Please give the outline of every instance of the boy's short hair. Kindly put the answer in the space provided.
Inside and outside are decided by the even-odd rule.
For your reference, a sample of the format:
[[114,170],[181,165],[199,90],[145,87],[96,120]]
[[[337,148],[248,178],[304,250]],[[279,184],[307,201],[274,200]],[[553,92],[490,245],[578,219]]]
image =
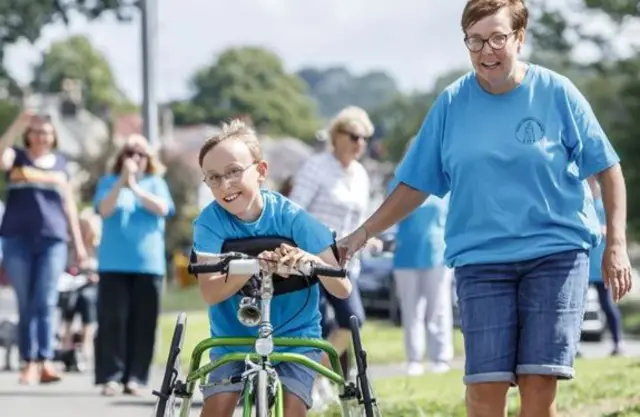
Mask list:
[[241,120],[235,119],[228,123],[223,123],[219,133],[213,135],[206,139],[199,152],[199,165],[202,169],[203,160],[207,153],[223,140],[232,139],[236,139],[245,143],[254,159],[256,161],[262,160],[262,150],[255,131],[251,127]]

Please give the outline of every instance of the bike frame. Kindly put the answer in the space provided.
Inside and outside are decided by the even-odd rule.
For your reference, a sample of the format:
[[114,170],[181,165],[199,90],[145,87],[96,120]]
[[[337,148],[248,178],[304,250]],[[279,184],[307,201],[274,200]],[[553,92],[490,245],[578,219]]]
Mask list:
[[[187,395],[180,408],[180,417],[188,417],[190,411],[195,384],[199,380],[204,386],[208,374],[217,368],[230,362],[244,362],[248,356],[254,363],[261,364],[275,362],[292,362],[308,368],[327,378],[339,387],[340,401],[343,417],[354,417],[349,406],[349,401],[354,399],[344,397],[347,385],[343,375],[338,353],[330,343],[322,339],[271,337],[270,304],[273,294],[272,279],[270,275],[262,276],[261,295],[261,307],[262,319],[258,329],[258,338],[209,338],[202,341],[194,348],[191,356],[188,374],[184,382]],[[267,342],[272,345],[267,354],[236,352],[226,354],[214,361],[200,367],[203,354],[211,348],[220,347],[257,346],[258,342]],[[302,354],[286,352],[273,352],[274,346],[283,347],[307,347],[324,351],[329,357],[332,369],[325,367]],[[276,384],[276,392],[273,417],[283,417],[283,388],[278,378]],[[251,417],[252,411],[253,397],[245,390],[243,401],[243,417]],[[245,388],[248,381],[244,379]]]

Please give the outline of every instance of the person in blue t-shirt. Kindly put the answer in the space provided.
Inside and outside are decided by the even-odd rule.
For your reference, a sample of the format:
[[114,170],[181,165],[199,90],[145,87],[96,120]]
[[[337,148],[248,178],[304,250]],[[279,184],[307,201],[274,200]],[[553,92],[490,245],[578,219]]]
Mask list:
[[[395,237],[395,247],[393,263],[395,287],[400,303],[407,359],[407,375],[414,376],[424,373],[425,345],[426,345],[433,372],[440,373],[449,371],[449,362],[453,357],[452,277],[452,271],[445,265],[444,258],[445,243],[444,231],[448,208],[448,196],[442,199],[435,197],[428,199],[411,214],[399,223]],[[388,184],[389,194],[399,183],[394,177]]]
[[597,290],[600,305],[606,317],[607,325],[611,333],[614,345],[611,354],[613,356],[617,356],[624,353],[622,338],[622,314],[619,308],[613,300],[610,289],[606,287],[603,280],[602,263],[605,248],[606,226],[606,216],[599,185],[594,177],[589,177],[588,182],[593,195],[596,212],[600,223],[603,236],[603,240],[595,247],[590,251],[590,264],[589,281]]
[[588,102],[568,78],[540,66],[518,60],[524,44],[528,13],[524,0],[468,0],[461,19],[465,42],[474,70],[447,86],[434,102],[414,142],[395,173],[401,183],[362,226],[338,243],[345,261],[375,235],[408,215],[431,194],[442,197],[450,193],[450,206],[445,229],[445,260],[454,269],[465,347],[465,374],[467,413],[475,417],[504,415],[509,387],[516,383],[521,395],[521,415],[545,417],[554,415],[558,380],[574,378],[573,364],[577,349],[588,283],[590,249],[600,243],[600,231],[586,178],[595,175],[602,186],[608,226],[603,265],[604,277],[617,301],[631,289],[631,271],[626,241],[626,203],[625,185],[619,159]]
[[[261,154],[260,145],[254,131],[237,119],[227,125],[223,125],[221,133],[207,140],[200,151],[199,160],[206,181],[216,200],[206,207],[194,221],[193,244],[195,252],[220,253],[225,240],[251,237],[278,236],[292,240],[297,247],[285,245],[259,255],[279,262],[288,263],[291,258],[301,263],[311,261],[324,265],[337,266],[338,262],[331,249],[334,239],[333,233],[299,206],[278,193],[261,188],[267,176],[268,167]],[[203,298],[209,305],[210,330],[212,337],[257,337],[257,328],[244,327],[236,318],[240,297],[238,293],[251,276],[227,276],[219,274],[199,274],[198,280]],[[280,295],[272,299],[271,318],[275,337],[292,337],[321,338],[318,284],[308,288]],[[209,384],[203,387],[204,405],[201,416],[206,417],[231,417],[243,386],[229,383],[229,376],[240,376],[245,369],[243,361],[220,366],[209,375]],[[311,392],[315,375],[311,370],[293,363],[281,363],[275,366],[285,390],[284,414],[290,417],[304,416],[312,405]],[[319,277],[321,283],[328,292],[339,298],[347,298],[352,290],[349,279]],[[311,348],[289,348],[275,347],[276,352],[286,350],[301,353],[318,362],[321,358],[321,351]],[[232,351],[249,352],[253,347],[221,347],[210,350],[212,360]],[[206,256],[199,254],[198,261],[207,261]]]
[[124,393],[134,395],[141,394],[141,385],[146,385],[153,355],[162,284],[166,271],[165,242],[165,219],[176,211],[167,183],[163,178],[164,168],[150,147],[147,139],[140,135],[131,135],[119,151],[111,172],[99,180],[94,198],[94,206],[102,218],[102,233],[97,255],[99,276],[98,287],[98,328],[95,359],[95,382],[102,387],[102,395],[113,396],[123,387]]

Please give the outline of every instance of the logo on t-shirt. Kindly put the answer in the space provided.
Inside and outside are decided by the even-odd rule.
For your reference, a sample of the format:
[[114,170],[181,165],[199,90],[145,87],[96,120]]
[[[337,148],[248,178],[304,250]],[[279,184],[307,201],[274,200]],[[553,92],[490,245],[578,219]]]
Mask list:
[[523,119],[518,125],[516,131],[516,136],[517,140],[524,144],[532,144],[537,142],[544,137],[545,131],[543,125],[537,119],[530,117]]

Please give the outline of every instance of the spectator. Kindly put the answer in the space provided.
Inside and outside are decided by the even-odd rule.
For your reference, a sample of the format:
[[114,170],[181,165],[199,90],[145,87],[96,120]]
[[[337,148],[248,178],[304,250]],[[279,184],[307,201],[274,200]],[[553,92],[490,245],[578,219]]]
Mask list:
[[590,253],[590,283],[595,286],[597,291],[600,305],[605,314],[607,325],[611,333],[614,345],[611,355],[616,356],[624,354],[624,349],[622,339],[622,315],[620,309],[614,301],[610,290],[605,285],[603,279],[602,264],[605,247],[606,233],[606,220],[605,209],[602,200],[601,190],[596,178],[590,177],[588,181],[590,187],[594,198],[594,203],[604,238]]
[[372,236],[404,218],[432,194],[442,198],[450,192],[450,206],[445,229],[447,265],[454,267],[465,346],[465,375],[467,411],[470,417],[505,416],[508,389],[515,383],[519,387],[522,416],[555,417],[558,381],[574,378],[573,364],[579,340],[589,273],[589,250],[598,244],[601,237],[586,179],[595,175],[602,186],[608,229],[603,261],[605,278],[616,302],[631,289],[631,271],[626,242],[626,198],[624,181],[619,158],[585,98],[568,78],[543,67],[520,61],[529,14],[524,0],[468,0],[460,21],[473,70],[446,87],[434,102],[413,144],[395,172],[400,183],[363,225],[339,243],[347,259]]
[[[87,255],[80,236],[77,210],[70,186],[65,158],[57,151],[57,139],[54,128],[48,118],[35,116],[29,112],[23,112],[12,124],[0,140],[0,167],[7,172],[8,190],[5,212],[0,230],[3,241],[4,263],[5,271],[15,291],[18,303],[19,317],[18,334],[20,356],[25,365],[18,376],[21,384],[33,384],[39,376],[41,384],[59,381],[60,376],[50,361],[54,358],[55,326],[55,311],[58,299],[57,283],[66,266],[70,230],[79,261],[83,262]],[[23,135],[23,147],[13,145],[15,137]]]
[[88,283],[76,294],[69,297],[62,314],[63,324],[63,331],[62,344],[65,349],[72,349],[74,344],[72,326],[74,318],[78,315],[82,322],[82,334],[81,347],[84,359],[91,355],[97,319],[97,288],[98,276],[96,272],[97,268],[97,247],[100,241],[101,229],[101,220],[92,208],[86,208],[80,212],[80,226],[82,239],[87,252],[87,259],[84,265],[85,271],[79,271],[88,278]]
[[[453,358],[452,271],[446,267],[444,260],[444,230],[448,207],[448,196],[443,199],[433,197],[427,200],[410,215],[398,224],[397,232],[395,237],[394,270],[395,286],[400,304],[407,359],[407,373],[411,376],[424,374],[425,343],[427,346],[433,372],[442,373],[449,371],[449,362]],[[397,186],[398,182],[395,178],[388,184],[390,193]]]
[[144,137],[135,135],[130,137],[117,155],[112,172],[101,179],[97,187],[94,203],[103,220],[103,230],[98,252],[99,289],[98,294],[98,327],[96,349],[96,383],[102,386],[102,395],[115,396],[123,383],[125,394],[139,395],[141,386],[146,385],[154,347],[160,296],[163,278],[166,273],[165,244],[165,218],[174,213],[174,205],[167,184],[162,176],[163,168]]
[[[356,107],[347,107],[340,112],[331,123],[328,129],[332,147],[330,151],[311,156],[294,177],[290,198],[311,214],[336,232],[338,237],[342,237],[353,231],[366,215],[370,198],[370,183],[368,174],[358,159],[362,157],[374,130],[371,120],[365,111]],[[350,316],[355,315],[362,325],[366,317],[358,288],[354,283],[352,294],[346,299],[339,299],[324,291],[321,303],[321,310],[323,314],[323,332],[340,354],[344,353],[350,345]],[[360,264],[355,260],[349,265],[349,276],[352,281],[358,278]],[[326,310],[329,305],[334,309],[335,322],[330,321]],[[321,378],[320,382],[323,392],[330,393],[326,381]],[[325,354],[322,361],[326,367],[330,363]]]

